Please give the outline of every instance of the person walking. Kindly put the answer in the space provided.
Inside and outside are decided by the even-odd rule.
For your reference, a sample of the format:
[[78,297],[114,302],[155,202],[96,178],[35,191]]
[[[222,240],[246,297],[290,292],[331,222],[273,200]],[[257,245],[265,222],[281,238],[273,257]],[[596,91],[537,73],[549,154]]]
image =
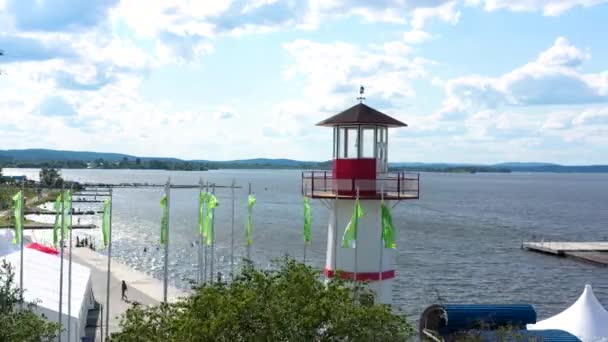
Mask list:
[[127,293],[127,285],[125,281],[123,279],[122,281],[121,287],[122,293],[122,300],[127,300],[126,291]]

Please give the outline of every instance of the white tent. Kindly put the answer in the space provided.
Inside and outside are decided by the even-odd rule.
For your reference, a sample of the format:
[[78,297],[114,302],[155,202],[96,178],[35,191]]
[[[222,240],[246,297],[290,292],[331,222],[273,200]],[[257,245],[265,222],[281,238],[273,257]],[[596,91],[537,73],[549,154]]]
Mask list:
[[14,237],[14,230],[12,229],[0,229],[0,256],[2,256],[18,250],[20,249],[20,246],[12,243],[12,241]]
[[591,342],[608,341],[608,312],[596,298],[590,285],[586,285],[584,291],[577,301],[564,311],[554,316],[539,322],[527,326],[528,330],[543,330],[554,329],[566,331],[576,336],[584,342]]
[[[60,258],[56,256],[28,248],[24,248],[24,299],[29,302],[37,302],[37,311],[51,321],[58,322]],[[62,321],[64,330],[62,336],[62,341],[80,341],[80,337],[85,336],[86,323],[88,311],[93,305],[94,301],[91,284],[91,272],[89,268],[73,262],[72,269],[71,317],[69,321],[71,325],[71,339],[67,337],[68,307],[68,261],[66,256],[64,262],[62,304]],[[11,263],[15,272],[15,285],[19,287],[20,271],[20,250],[1,257]]]

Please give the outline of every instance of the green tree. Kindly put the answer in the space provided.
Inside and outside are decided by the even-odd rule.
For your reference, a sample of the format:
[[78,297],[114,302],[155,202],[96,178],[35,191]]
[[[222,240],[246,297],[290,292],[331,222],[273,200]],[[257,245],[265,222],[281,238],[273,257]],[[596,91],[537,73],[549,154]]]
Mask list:
[[2,168],[0,168],[0,184],[3,184],[4,183],[4,179],[2,171]]
[[328,341],[401,341],[412,334],[413,328],[401,314],[396,313],[388,306],[374,304],[370,292],[362,287],[339,280],[333,280],[326,284],[319,278],[319,271],[290,259],[278,263],[278,268],[271,270],[258,270],[249,264],[229,283],[208,284],[197,288],[191,296],[181,299],[176,303],[148,307],[135,304],[121,317],[121,332],[112,335],[112,341]]
[[0,323],[0,341],[52,341],[57,335],[59,331],[59,325],[53,322],[49,322],[35,312],[36,303],[28,303],[24,302],[22,294],[14,282],[14,273],[10,265],[3,259],[0,265]]
[[40,181],[42,185],[50,187],[59,187],[63,184],[63,180],[58,169],[46,167],[40,169],[39,175]]

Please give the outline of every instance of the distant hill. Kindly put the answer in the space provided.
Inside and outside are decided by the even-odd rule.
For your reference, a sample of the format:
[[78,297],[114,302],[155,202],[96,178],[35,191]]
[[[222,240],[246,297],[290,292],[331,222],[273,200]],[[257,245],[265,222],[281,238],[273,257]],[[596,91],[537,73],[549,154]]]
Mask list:
[[[70,151],[43,149],[24,149],[22,150],[0,150],[0,160],[4,161],[8,160],[15,161],[90,161],[98,159],[103,159],[107,161],[116,162],[123,160],[125,157],[130,160],[134,160],[138,158],[134,156],[125,154],[115,153],[90,152],[86,151]],[[175,158],[160,158],[138,157],[142,160],[149,160],[172,161],[177,162],[181,160]]]
[[[19,167],[32,167],[38,164],[50,163],[59,167],[70,167],[75,168],[86,167],[87,163],[102,159],[113,164],[112,168],[124,161],[125,157],[130,163],[124,167],[133,167],[132,163],[138,159],[150,168],[157,168],[176,169],[176,164],[183,169],[203,169],[199,167],[193,167],[193,164],[203,165],[207,168],[221,168],[226,169],[235,168],[300,169],[310,169],[314,168],[325,169],[331,169],[331,161],[301,161],[289,159],[280,159],[260,158],[222,161],[200,160],[184,160],[176,158],[160,157],[139,157],[127,154],[80,151],[68,151],[44,149],[26,149],[22,150],[0,150],[0,165]],[[608,173],[608,165],[582,165],[576,166],[537,162],[508,162],[490,165],[467,163],[436,163],[398,162],[389,164],[392,169],[415,171],[461,172],[555,172]]]

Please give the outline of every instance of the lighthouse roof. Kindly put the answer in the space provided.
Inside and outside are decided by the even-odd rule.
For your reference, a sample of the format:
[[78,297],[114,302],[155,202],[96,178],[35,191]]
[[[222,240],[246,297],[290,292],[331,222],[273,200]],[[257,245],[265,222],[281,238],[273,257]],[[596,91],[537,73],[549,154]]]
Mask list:
[[333,116],[318,123],[317,126],[333,126],[349,124],[369,124],[380,125],[390,127],[406,127],[406,124],[372,108],[363,103],[359,103]]

